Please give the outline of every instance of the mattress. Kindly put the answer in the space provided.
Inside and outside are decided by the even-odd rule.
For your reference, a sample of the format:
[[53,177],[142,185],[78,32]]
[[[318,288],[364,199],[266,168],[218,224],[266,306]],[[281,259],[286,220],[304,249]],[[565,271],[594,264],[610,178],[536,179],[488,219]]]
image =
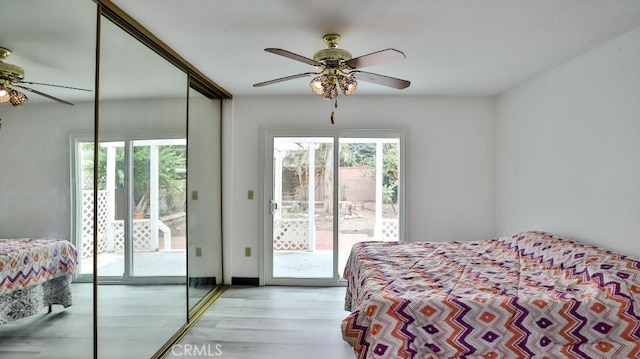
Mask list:
[[74,274],[77,266],[77,250],[70,241],[52,238],[26,238],[22,239],[0,239],[0,297],[14,291],[24,289],[41,284],[51,279]]
[[353,312],[342,321],[343,337],[353,348],[359,358],[640,358],[640,262],[636,259],[544,232],[523,232],[515,235],[474,242],[365,242],[354,245],[343,274],[348,281],[345,308]]

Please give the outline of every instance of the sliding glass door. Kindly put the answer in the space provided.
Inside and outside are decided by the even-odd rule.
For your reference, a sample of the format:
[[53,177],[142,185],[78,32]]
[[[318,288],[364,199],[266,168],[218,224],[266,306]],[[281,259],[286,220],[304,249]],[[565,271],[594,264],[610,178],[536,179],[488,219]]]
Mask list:
[[82,233],[80,275],[92,275],[94,258],[98,261],[99,277],[129,281],[137,277],[176,276],[183,277],[186,272],[186,264],[184,260],[186,245],[186,213],[184,208],[186,184],[186,139],[152,139],[148,140],[100,141],[99,154],[98,198],[96,202],[98,206],[98,256],[92,256],[93,240],[92,226],[93,218],[93,208],[92,169],[93,143],[79,141],[77,145],[79,176],[78,183],[83,183],[76,198],[82,198],[82,204],[76,214],[82,227],[78,232]]
[[376,132],[374,138],[369,131],[361,133],[338,134],[327,136],[316,136],[312,134],[281,135],[268,133],[266,137],[265,180],[265,246],[265,284],[335,284],[341,280],[347,258],[353,244],[364,241],[399,241],[402,234],[402,215],[401,134],[393,131]]
[[128,239],[132,258],[130,269],[131,276],[136,277],[167,276],[184,276],[186,272],[186,212],[185,207],[186,195],[186,139],[157,139],[132,141],[133,180],[132,219],[133,227]]
[[274,137],[273,142],[273,196],[269,198],[272,227],[272,237],[271,245],[273,266],[272,271],[273,278],[334,278],[333,199],[333,159],[334,139],[330,137]]

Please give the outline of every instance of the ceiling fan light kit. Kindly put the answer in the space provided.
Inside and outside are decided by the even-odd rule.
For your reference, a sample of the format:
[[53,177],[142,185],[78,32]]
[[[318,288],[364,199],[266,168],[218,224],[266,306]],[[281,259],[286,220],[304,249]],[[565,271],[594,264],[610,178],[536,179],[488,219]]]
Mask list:
[[339,83],[341,89],[345,95],[349,95],[354,91],[357,89],[357,82],[354,77],[350,76],[344,76],[340,78]]
[[[0,96],[0,103],[10,103],[13,107],[19,106],[28,102],[28,97],[24,94],[23,93],[13,89],[8,90],[10,91],[3,91],[6,93],[4,96]],[[2,93],[1,89],[0,93]]]
[[[408,88],[411,82],[391,77],[358,70],[366,66],[372,66],[406,58],[402,52],[394,49],[386,49],[358,57],[353,59],[350,52],[337,47],[342,37],[337,34],[327,34],[323,38],[328,47],[317,51],[311,59],[279,48],[265,48],[266,51],[317,67],[318,72],[310,72],[294,75],[254,84],[253,87],[260,87],[307,76],[316,75],[310,82],[310,89],[316,94],[326,99],[335,99],[334,107],[337,107],[338,86],[344,95],[351,95],[357,88],[358,84],[357,79],[363,81],[399,89]],[[334,112],[331,116],[331,123],[334,124]]]
[[11,84],[11,80],[19,81],[24,79],[24,70],[19,66],[3,62],[11,53],[10,49],[0,48],[0,103],[10,103],[14,106],[19,106],[27,102],[28,100],[27,96],[13,88]]
[[28,102],[28,97],[18,89],[25,90],[50,99],[63,104],[74,105],[69,102],[23,85],[30,84],[50,86],[54,87],[85,91],[92,91],[86,89],[64,86],[42,83],[24,81],[25,72],[22,67],[12,64],[3,61],[12,54],[11,50],[6,48],[0,47],[0,104],[9,103],[14,107],[23,105]]

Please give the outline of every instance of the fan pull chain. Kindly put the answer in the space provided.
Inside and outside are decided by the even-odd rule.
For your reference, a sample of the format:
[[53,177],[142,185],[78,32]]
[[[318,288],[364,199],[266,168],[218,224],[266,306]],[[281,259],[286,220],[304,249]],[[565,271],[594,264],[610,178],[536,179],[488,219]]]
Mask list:
[[[334,119],[335,111],[332,111],[331,114],[330,118],[331,122],[331,124],[334,124]],[[334,104],[334,108],[337,108],[338,106],[337,99],[336,97]]]

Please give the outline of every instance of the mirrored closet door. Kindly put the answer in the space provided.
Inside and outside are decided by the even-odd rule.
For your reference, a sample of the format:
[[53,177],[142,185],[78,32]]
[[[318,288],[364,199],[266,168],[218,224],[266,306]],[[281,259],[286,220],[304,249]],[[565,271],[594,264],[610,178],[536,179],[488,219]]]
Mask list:
[[[88,0],[24,0],[3,3],[0,15],[0,62],[23,69],[25,81],[35,82],[14,89],[4,76],[0,82],[0,110],[0,239],[57,238],[74,245],[77,261],[70,285],[71,306],[53,305],[51,314],[46,305],[37,305],[24,316],[12,308],[17,303],[33,303],[0,288],[0,357],[49,358],[157,358],[170,340],[187,327],[190,315],[198,315],[212,290],[222,282],[220,155],[221,99],[229,96],[108,1]],[[0,262],[0,274],[8,267]],[[21,90],[20,96],[8,91]]]
[[221,99],[211,99],[192,87],[189,91],[188,120],[188,172],[188,189],[189,193],[187,197],[188,211],[188,274],[189,308],[193,309],[216,285],[222,283],[222,229],[221,188],[221,145],[220,141],[221,121]]
[[[95,79],[97,6],[93,1],[61,0],[50,1],[23,0],[19,1],[3,1],[0,7],[0,45],[2,49],[0,90],[0,239],[0,279],[0,358],[57,358],[92,357],[94,340],[93,299],[93,286],[91,277],[82,282],[72,276],[70,284],[62,286],[61,271],[51,272],[43,268],[61,265],[60,246],[40,247],[34,245],[10,273],[13,260],[5,261],[10,255],[5,241],[23,241],[57,239],[73,244],[77,253],[75,267],[79,267],[84,259],[91,259],[92,253],[82,248],[73,225],[73,214],[77,207],[82,207],[83,199],[75,197],[76,187],[83,186],[75,179],[82,176],[87,183],[93,183],[92,165],[82,168],[70,164],[75,162],[77,141],[82,140],[91,146],[94,140]],[[8,67],[29,83],[8,82]],[[88,237],[92,237],[93,221],[89,217],[83,228]],[[91,211],[92,198],[86,197],[87,210]],[[67,260],[64,266],[72,271],[74,264]],[[59,288],[63,294],[69,289],[70,295],[57,296]],[[47,308],[52,302],[51,313]]]
[[99,223],[105,223],[103,232],[98,233],[99,246],[98,263],[98,356],[102,358],[134,357],[149,358],[187,321],[186,211],[187,145],[187,109],[188,75],[140,42],[110,20],[103,16],[100,29],[99,124],[98,156],[100,191],[105,197],[98,208]]

